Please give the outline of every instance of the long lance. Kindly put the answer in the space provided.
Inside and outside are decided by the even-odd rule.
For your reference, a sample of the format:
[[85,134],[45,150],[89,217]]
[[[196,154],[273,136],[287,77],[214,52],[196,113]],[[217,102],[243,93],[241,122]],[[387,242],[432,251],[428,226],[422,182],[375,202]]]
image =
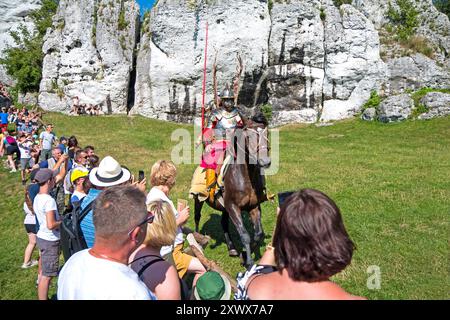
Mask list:
[[205,49],[204,68],[203,80],[202,95],[202,124],[201,129],[202,141],[202,145],[203,143],[204,130],[205,120],[205,105],[206,85],[206,78],[207,58],[208,38],[208,22],[206,22],[206,26],[205,45]]

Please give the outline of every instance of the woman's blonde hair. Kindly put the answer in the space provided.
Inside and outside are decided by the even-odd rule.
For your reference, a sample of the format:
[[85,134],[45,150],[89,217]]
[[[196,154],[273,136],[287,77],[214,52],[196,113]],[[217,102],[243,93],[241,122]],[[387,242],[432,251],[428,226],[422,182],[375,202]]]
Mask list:
[[170,204],[167,202],[159,200],[161,201],[153,201],[147,205],[147,210],[155,215],[154,219],[152,223],[148,225],[146,237],[143,243],[147,246],[155,248],[159,248],[163,246],[173,245],[175,240],[177,228],[176,220],[175,215]]
[[169,187],[170,190],[175,184],[177,172],[176,168],[172,161],[160,160],[153,165],[151,169],[151,182],[152,186],[161,186],[161,185]]

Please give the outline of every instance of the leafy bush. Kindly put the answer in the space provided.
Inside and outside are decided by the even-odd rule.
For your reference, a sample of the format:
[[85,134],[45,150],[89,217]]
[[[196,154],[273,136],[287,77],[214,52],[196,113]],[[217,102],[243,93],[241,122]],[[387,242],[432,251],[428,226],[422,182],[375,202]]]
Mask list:
[[269,122],[272,120],[273,113],[272,106],[273,105],[267,104],[263,105],[260,107],[261,111]]
[[397,30],[397,35],[400,40],[406,40],[413,35],[415,31],[419,24],[418,15],[419,14],[410,0],[397,0],[398,10],[393,8],[390,2],[389,3],[388,16],[391,21]]
[[324,8],[321,7],[320,10],[320,19],[323,21],[325,21],[326,17],[326,13],[324,9]]
[[118,27],[118,29],[121,30],[121,31],[126,29],[128,25],[128,23],[125,18],[125,12],[122,8],[119,14]]
[[368,101],[363,105],[362,110],[363,111],[369,108],[373,108],[378,109],[379,106],[381,102],[381,99],[376,90],[372,90],[371,93],[371,95]]
[[59,0],[43,0],[41,8],[31,12],[30,16],[35,27],[35,31],[31,32],[22,24],[17,31],[11,31],[10,34],[14,41],[16,47],[9,47],[4,50],[4,58],[0,59],[0,64],[4,65],[7,72],[16,82],[16,90],[22,92],[38,91],[40,81],[42,77],[42,71],[43,55],[42,51],[43,39],[47,29],[52,26],[52,18],[56,12],[58,6]]
[[412,118],[416,118],[420,115],[428,112],[429,110],[425,105],[421,104],[418,105],[418,106],[413,109],[411,116]]

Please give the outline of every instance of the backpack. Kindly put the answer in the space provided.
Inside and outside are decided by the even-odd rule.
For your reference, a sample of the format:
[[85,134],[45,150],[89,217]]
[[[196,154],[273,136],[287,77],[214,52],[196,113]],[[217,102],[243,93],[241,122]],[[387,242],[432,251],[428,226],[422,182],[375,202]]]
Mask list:
[[10,145],[15,145],[17,144],[15,139],[13,139],[15,138],[11,136],[7,136],[6,139],[7,143]]
[[84,218],[91,210],[93,206],[94,201],[90,202],[84,209],[81,209],[81,204],[84,199],[84,197],[81,201],[73,203],[73,207],[72,211],[63,216],[63,218],[60,229],[60,241],[64,259],[66,262],[71,256],[77,252],[88,248],[82,231],[80,225],[80,223]]

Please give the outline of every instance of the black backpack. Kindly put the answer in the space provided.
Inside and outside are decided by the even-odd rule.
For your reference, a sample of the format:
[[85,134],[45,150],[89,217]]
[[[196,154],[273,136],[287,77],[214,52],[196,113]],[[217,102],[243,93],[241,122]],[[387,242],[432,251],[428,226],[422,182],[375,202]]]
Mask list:
[[94,201],[90,202],[82,211],[81,207],[82,199],[81,201],[73,203],[73,207],[72,211],[64,215],[60,229],[60,242],[65,262],[75,253],[82,250],[87,249],[87,245],[82,231],[80,225],[80,223],[83,219],[90,211],[92,208]]

